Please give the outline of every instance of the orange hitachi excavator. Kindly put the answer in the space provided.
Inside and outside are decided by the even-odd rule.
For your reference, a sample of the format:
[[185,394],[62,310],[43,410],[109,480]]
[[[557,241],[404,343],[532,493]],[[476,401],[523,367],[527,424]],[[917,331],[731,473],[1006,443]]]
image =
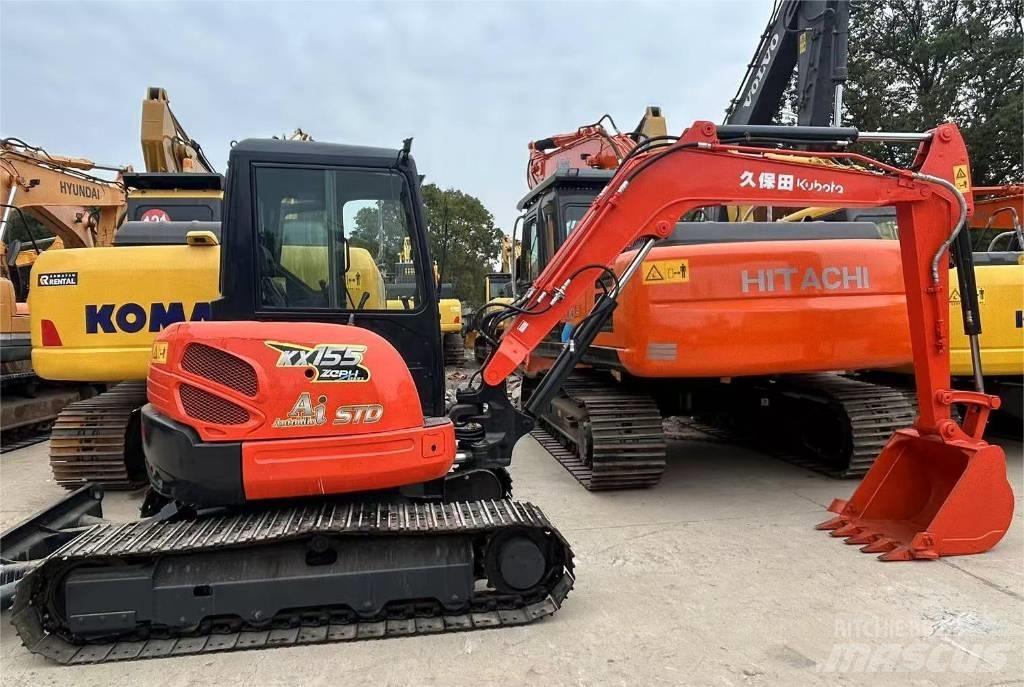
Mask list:
[[[891,323],[902,320],[904,309],[898,247],[871,222],[813,222],[800,225],[746,221],[752,218],[771,219],[773,208],[731,207],[698,209],[656,246],[642,266],[643,276],[622,293],[618,308],[582,361],[590,368],[574,377],[544,413],[538,438],[588,490],[646,487],[658,482],[665,467],[666,438],[662,426],[663,415],[691,415],[750,441],[774,440],[771,449],[838,478],[863,475],[893,431],[913,419],[913,403],[901,390],[833,373],[909,363],[909,338]],[[659,108],[650,108],[633,132],[620,134],[609,117],[571,133],[531,142],[528,170],[529,193],[521,200],[524,258],[519,281],[530,281],[574,230],[587,207],[605,188],[617,166],[638,148],[650,150],[669,142]],[[838,116],[832,95],[840,93],[845,74],[848,3],[787,0],[777,6],[726,119],[726,124],[768,124],[796,66],[799,124],[821,125]],[[531,358],[524,387],[526,393],[560,347],[562,331],[555,331]],[[793,178],[766,173],[743,180],[748,187],[793,191]],[[586,304],[570,307],[569,327],[579,323]],[[778,432],[757,432],[761,424],[784,429]],[[804,148],[820,145],[813,141],[800,142]]]
[[[913,403],[901,390],[829,372],[892,367],[910,362],[911,350],[905,331],[891,323],[903,321],[905,310],[898,243],[884,240],[873,222],[707,222],[719,209],[707,207],[692,214],[654,247],[642,267],[642,276],[623,292],[617,309],[582,359],[585,366],[543,412],[540,438],[556,458],[589,490],[641,487],[657,483],[665,467],[666,442],[661,419],[667,415],[697,415],[749,436],[761,423],[784,425],[782,448],[796,452],[802,462],[834,476],[862,476],[894,430],[913,419]],[[552,138],[558,149],[542,141],[543,159],[531,144],[530,175],[547,177],[521,200],[524,251],[517,273],[520,289],[537,275],[558,248],[574,233],[588,207],[606,188],[621,157],[580,153],[580,145],[610,147],[609,138],[625,158],[635,149],[653,149],[666,139],[615,133],[596,138],[587,127],[574,134]],[[560,349],[563,331],[555,329],[530,358],[524,388],[527,393]],[[769,174],[744,180],[748,187],[793,189],[789,176],[779,180]],[[570,307],[567,327],[577,326],[586,311],[582,301]]]
[[[29,650],[67,664],[526,624],[555,611],[573,583],[569,546],[536,507],[508,500],[510,486],[504,474],[514,445],[584,354],[656,241],[670,235],[681,215],[711,204],[896,205],[921,413],[914,425],[897,431],[851,500],[833,503],[837,518],[822,525],[894,560],[981,552],[997,544],[1009,526],[1013,503],[1002,450],[981,439],[988,413],[999,401],[983,393],[949,390],[948,253],[972,205],[949,180],[968,160],[963,140],[953,124],[914,137],[921,145],[913,169],[897,169],[849,152],[830,155],[839,166],[824,169],[796,151],[782,161],[774,146],[800,137],[853,142],[856,130],[726,127],[698,121],[670,146],[634,150],[528,291],[487,320],[492,333],[506,320],[509,325],[483,369],[479,386],[459,392],[456,405],[444,412],[441,342],[416,169],[407,151],[282,141],[242,141],[230,152],[220,299],[213,303],[213,321],[172,324],[154,343],[142,435],[151,485],[168,503],[151,519],[74,528],[96,496],[88,489],[0,538],[5,566],[23,566],[11,620]],[[413,239],[422,307],[410,310],[349,310],[341,297],[351,202],[394,204],[403,221],[387,230]],[[596,274],[611,283],[573,333],[522,411],[511,405],[504,383],[575,303],[592,292]],[[279,260],[286,221],[299,207],[322,223],[330,267],[321,289],[311,289]],[[768,173],[793,178],[793,189],[748,187],[745,178]],[[964,279],[972,273],[969,253],[957,252]],[[768,149],[732,143],[751,134]],[[953,405],[966,407],[963,425],[950,416]],[[610,267],[627,248],[628,263],[618,272]],[[31,561],[52,546],[60,547],[40,562]]]

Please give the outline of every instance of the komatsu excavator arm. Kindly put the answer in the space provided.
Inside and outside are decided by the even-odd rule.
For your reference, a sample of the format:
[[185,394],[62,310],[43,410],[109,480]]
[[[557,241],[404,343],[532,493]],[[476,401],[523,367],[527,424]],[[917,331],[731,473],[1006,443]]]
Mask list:
[[146,169],[150,172],[196,172],[215,173],[213,166],[206,157],[200,145],[188,135],[170,108],[170,102],[165,89],[151,86],[143,103],[141,122],[141,143]]

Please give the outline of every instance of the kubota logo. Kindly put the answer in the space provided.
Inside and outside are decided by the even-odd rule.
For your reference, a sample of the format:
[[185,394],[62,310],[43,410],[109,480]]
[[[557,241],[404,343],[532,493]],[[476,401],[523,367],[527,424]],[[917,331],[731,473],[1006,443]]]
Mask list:
[[289,367],[306,368],[308,377],[315,382],[364,382],[370,380],[370,371],[361,364],[367,347],[363,345],[339,344],[319,344],[312,348],[297,344],[266,341],[267,346],[279,352],[277,367]]
[[211,320],[211,306],[209,302],[198,302],[193,305],[190,314],[186,317],[185,305],[181,302],[156,302],[145,306],[137,303],[90,305],[85,305],[85,322],[87,334],[137,333],[147,328],[149,332],[158,332],[175,322]]

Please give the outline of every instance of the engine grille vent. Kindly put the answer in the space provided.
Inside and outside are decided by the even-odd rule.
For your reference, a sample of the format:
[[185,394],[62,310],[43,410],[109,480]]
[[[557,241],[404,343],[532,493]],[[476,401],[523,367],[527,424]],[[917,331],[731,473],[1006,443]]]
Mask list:
[[189,373],[206,378],[251,397],[255,396],[258,390],[258,384],[255,370],[249,363],[227,352],[200,343],[190,343],[186,348],[182,361],[182,368]]
[[181,384],[179,388],[179,395],[186,413],[193,418],[214,424],[229,425],[240,425],[249,421],[250,416],[246,409],[197,387],[187,384]]

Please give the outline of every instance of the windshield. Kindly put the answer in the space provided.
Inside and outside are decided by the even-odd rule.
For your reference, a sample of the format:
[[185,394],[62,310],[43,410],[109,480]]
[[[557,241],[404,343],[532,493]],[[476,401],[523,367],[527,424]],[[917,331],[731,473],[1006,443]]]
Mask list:
[[360,310],[410,309],[415,306],[420,284],[414,260],[403,262],[403,246],[410,244],[411,206],[406,180],[399,172],[346,169],[313,169],[286,167],[263,167],[256,171],[262,305],[274,308]]

